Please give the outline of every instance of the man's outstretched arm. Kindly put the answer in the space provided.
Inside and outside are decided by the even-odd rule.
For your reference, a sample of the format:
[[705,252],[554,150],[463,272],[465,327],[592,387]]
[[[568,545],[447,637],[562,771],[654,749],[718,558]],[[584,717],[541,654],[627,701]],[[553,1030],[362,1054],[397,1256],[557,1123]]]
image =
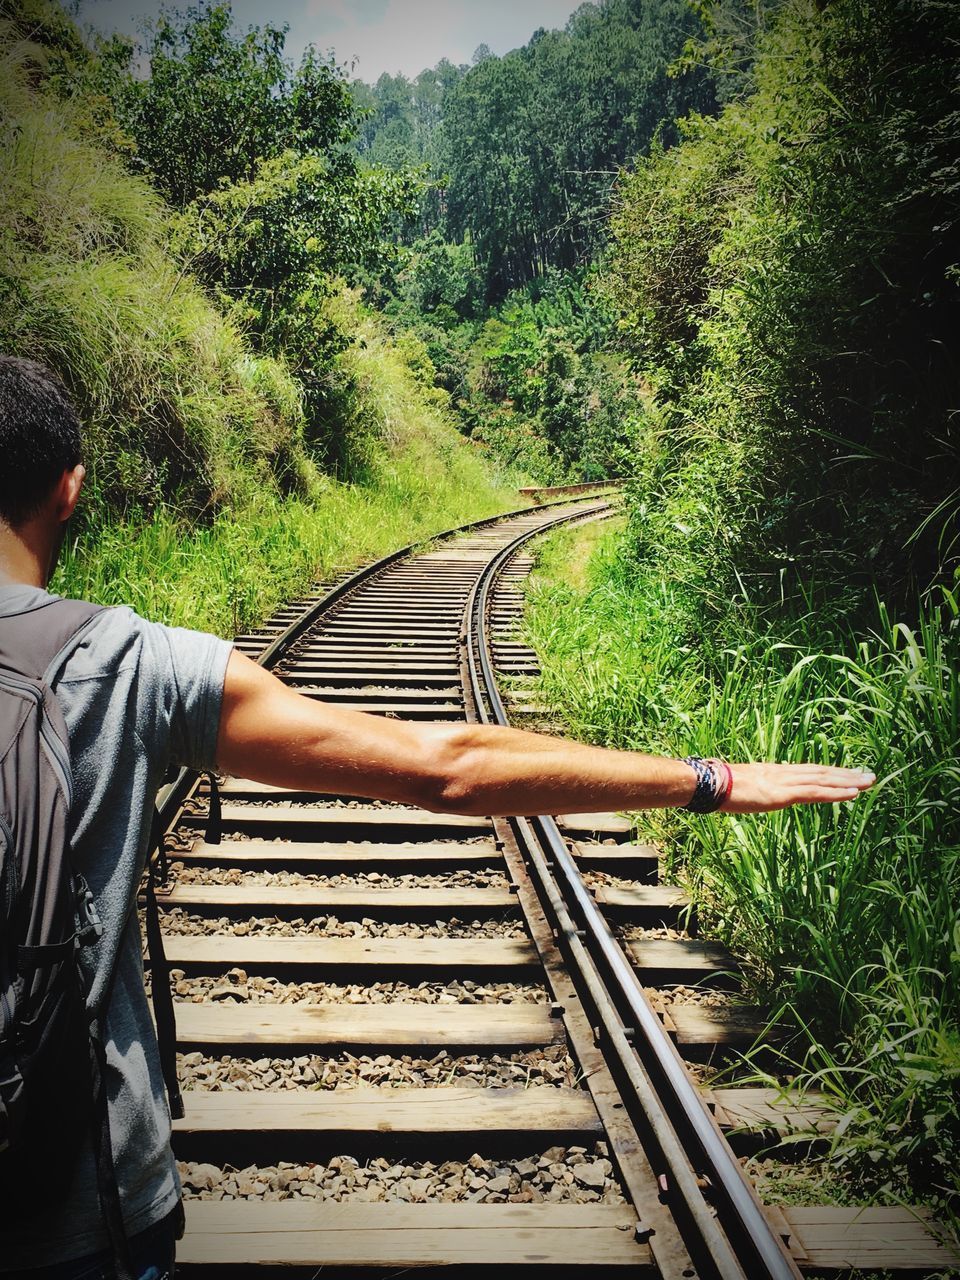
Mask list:
[[[283,787],[404,802],[435,811],[492,816],[681,806],[690,801],[696,781],[692,768],[679,760],[594,747],[519,730],[464,724],[406,722],[348,710],[300,695],[236,650],[228,662],[218,742],[217,766],[229,774]],[[799,803],[851,800],[874,782],[873,774],[831,766],[762,764],[732,764],[733,784],[724,812],[771,811]]]

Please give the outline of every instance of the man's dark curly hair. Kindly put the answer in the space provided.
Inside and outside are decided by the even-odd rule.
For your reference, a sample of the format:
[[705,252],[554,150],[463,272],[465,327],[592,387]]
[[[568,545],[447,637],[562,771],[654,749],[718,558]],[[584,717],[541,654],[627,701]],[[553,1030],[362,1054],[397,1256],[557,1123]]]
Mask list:
[[80,422],[58,377],[41,365],[29,359],[0,355],[0,518],[15,529],[36,513],[64,471],[75,466],[82,460]]

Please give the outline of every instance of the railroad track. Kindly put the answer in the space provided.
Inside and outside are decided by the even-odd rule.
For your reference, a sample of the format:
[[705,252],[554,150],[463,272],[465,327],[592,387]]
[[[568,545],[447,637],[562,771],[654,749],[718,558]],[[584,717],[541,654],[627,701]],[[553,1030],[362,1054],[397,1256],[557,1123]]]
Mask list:
[[[804,1269],[875,1265],[933,1269],[949,1259],[918,1216],[889,1210],[774,1210],[760,1206],[730,1143],[734,1131],[801,1129],[815,1142],[824,1116],[763,1090],[708,1090],[697,1084],[697,1063],[755,1037],[760,1013],[735,1007],[724,994],[732,959],[680,927],[687,904],[676,888],[658,882],[656,850],[632,844],[630,823],[613,813],[503,820],[432,814],[402,805],[293,792],[232,779],[221,785],[218,835],[205,839],[206,784],[183,773],[162,803],[172,875],[160,898],[166,955],[172,971],[186,1115],[173,1128],[186,1191],[188,1228],[177,1258],[186,1276],[297,1268],[310,1275],[344,1269],[389,1275],[410,1267],[478,1269],[506,1262],[535,1273],[638,1267],[664,1279],[794,1277]],[[517,634],[527,541],[558,523],[605,517],[609,504],[588,498],[472,526],[418,553],[409,549],[278,612],[264,629],[236,641],[306,695],[392,717],[507,722],[498,683],[509,684],[515,718],[539,714],[523,685],[535,672],[535,658]]]

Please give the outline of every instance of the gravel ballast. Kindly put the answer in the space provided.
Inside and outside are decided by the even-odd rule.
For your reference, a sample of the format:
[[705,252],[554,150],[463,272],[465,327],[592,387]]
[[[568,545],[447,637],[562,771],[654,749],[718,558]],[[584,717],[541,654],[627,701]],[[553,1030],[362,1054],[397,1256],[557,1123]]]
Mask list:
[[213,1091],[257,1091],[271,1089],[329,1090],[362,1087],[446,1087],[475,1088],[504,1087],[575,1087],[583,1083],[574,1062],[562,1044],[510,1054],[452,1056],[444,1050],[429,1058],[406,1055],[355,1055],[343,1052],[335,1056],[310,1055],[252,1058],[226,1054],[212,1057],[198,1051],[178,1054],[178,1076],[183,1088]]
[[237,936],[399,938],[525,938],[524,925],[518,920],[482,920],[462,921],[455,917],[431,923],[387,922],[364,918],[358,921],[343,921],[332,915],[287,920],[274,916],[253,916],[240,920],[224,916],[212,917],[192,914],[180,908],[173,908],[163,912],[163,932],[182,936],[226,934]]
[[647,940],[691,940],[691,935],[685,930],[666,926],[648,927],[632,925],[617,926],[614,931],[616,936],[622,943],[641,942]]
[[613,873],[590,869],[584,869],[580,873],[585,883],[592,888],[617,888],[627,890],[635,890],[643,884],[635,878],[621,876]]
[[336,1202],[557,1203],[625,1203],[604,1142],[597,1142],[591,1151],[583,1147],[553,1147],[516,1160],[488,1159],[474,1153],[467,1161],[409,1162],[380,1156],[362,1163],[346,1154],[315,1165],[289,1162],[238,1169],[194,1162],[177,1162],[186,1199],[217,1200],[243,1199],[273,1201],[303,1198]]
[[502,870],[492,867],[477,869],[456,869],[445,873],[388,875],[376,871],[347,874],[302,873],[290,871],[247,870],[237,867],[211,867],[187,866],[179,862],[171,864],[171,871],[177,885],[243,885],[265,887],[347,888],[375,892],[382,890],[473,888],[507,888],[508,881]]
[[550,996],[544,987],[517,983],[458,981],[448,983],[424,982],[413,985],[401,981],[347,984],[320,981],[288,982],[269,976],[249,975],[241,968],[234,968],[221,975],[185,977],[183,969],[171,970],[175,999],[185,1002],[216,1001],[257,1004],[323,1003],[372,1004],[416,1003],[436,1005],[550,1004]]

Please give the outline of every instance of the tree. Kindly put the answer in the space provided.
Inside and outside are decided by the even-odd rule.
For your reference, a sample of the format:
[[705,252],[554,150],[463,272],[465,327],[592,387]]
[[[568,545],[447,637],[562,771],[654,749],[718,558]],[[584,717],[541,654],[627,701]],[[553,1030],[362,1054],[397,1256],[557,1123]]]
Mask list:
[[146,172],[179,212],[173,226],[172,242],[184,264],[241,324],[262,352],[282,355],[298,375],[303,389],[309,435],[329,461],[337,451],[338,434],[328,409],[334,355],[344,346],[344,337],[327,318],[325,306],[334,278],[377,267],[394,251],[393,231],[416,210],[423,183],[409,168],[364,166],[352,144],[359,117],[346,83],[333,63],[309,47],[295,71],[284,55],[286,29],[267,26],[236,34],[226,5],[160,18],[149,45],[151,77],[141,80],[129,75],[118,89],[118,113],[136,141],[135,165]]
[[251,181],[260,162],[289,150],[318,153],[347,144],[357,123],[349,91],[333,64],[310,47],[295,72],[284,55],[286,27],[251,28],[243,36],[233,32],[230,6],[222,4],[207,8],[189,8],[184,15],[163,15],[153,26],[147,47],[150,69],[149,78],[126,77],[117,106],[119,118],[137,142],[137,162],[171,203],[179,207],[213,191],[222,180]]

